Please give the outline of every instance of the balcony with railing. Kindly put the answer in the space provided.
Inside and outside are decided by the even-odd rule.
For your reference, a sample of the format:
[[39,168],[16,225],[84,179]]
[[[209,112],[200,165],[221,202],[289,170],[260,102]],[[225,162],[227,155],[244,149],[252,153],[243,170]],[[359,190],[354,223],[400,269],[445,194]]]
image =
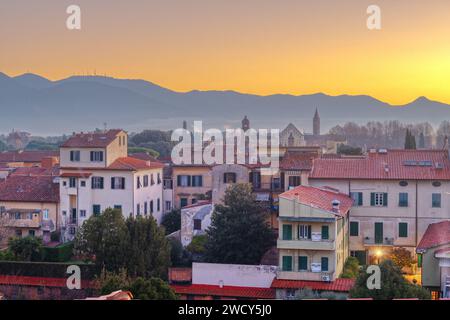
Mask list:
[[393,246],[394,244],[394,238],[390,237],[379,237],[381,238],[375,237],[364,237],[364,245],[369,246]]

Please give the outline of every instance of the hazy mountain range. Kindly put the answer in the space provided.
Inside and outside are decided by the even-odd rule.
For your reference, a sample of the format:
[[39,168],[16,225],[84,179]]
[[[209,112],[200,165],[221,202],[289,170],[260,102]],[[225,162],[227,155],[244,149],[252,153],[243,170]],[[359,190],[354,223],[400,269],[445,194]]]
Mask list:
[[34,74],[29,74],[13,77],[0,73],[0,132],[9,132],[12,128],[28,131],[34,134],[60,134],[103,127],[104,122],[111,128],[119,127],[131,131],[138,131],[151,128],[158,129],[172,129],[180,127],[183,121],[203,120],[206,127],[222,128],[226,126],[236,127],[240,125],[240,120],[247,114],[253,127],[276,128],[284,128],[290,121],[307,132],[311,131],[314,108],[319,108],[323,132],[333,126],[350,121],[365,123],[372,120],[399,120],[403,122],[421,122],[428,121],[435,125],[445,119],[450,119],[450,105],[429,100],[423,96],[404,106],[393,106],[366,95],[351,96],[347,95],[331,96],[320,93],[309,95],[275,95],[263,96],[227,91],[202,91],[176,92],[143,80],[133,80],[94,76],[75,76],[55,82]]

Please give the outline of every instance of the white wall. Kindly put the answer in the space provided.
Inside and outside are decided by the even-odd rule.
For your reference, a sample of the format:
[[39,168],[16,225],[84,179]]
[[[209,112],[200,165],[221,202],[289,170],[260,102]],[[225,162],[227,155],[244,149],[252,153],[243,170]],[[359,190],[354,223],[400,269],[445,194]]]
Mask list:
[[229,286],[239,286],[265,288],[270,288],[272,282],[276,275],[277,266],[259,265],[261,266],[247,265],[219,264],[201,263],[193,263],[192,270],[192,284],[220,285]]

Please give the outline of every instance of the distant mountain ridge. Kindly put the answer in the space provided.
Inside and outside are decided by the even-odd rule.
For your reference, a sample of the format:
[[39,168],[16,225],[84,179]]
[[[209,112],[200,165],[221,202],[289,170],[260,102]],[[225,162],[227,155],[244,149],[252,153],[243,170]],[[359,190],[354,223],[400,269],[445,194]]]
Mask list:
[[441,121],[450,118],[450,105],[430,100],[425,97],[420,97],[410,103],[400,106],[394,106],[366,95],[347,95],[331,96],[321,93],[305,95],[278,94],[265,96],[241,93],[233,91],[204,91],[176,92],[144,80],[120,79],[98,76],[74,76],[56,81],[52,81],[38,75],[28,73],[14,78],[0,72],[0,107],[2,111],[0,122],[1,132],[7,132],[14,128],[28,131],[34,134],[59,134],[102,127],[105,121],[109,127],[119,127],[131,131],[138,131],[151,128],[158,129],[172,129],[180,127],[183,120],[202,120],[209,127],[240,126],[240,120],[247,114],[253,127],[276,128],[282,129],[290,122],[307,132],[311,131],[312,119],[315,108],[319,109],[322,125],[322,131],[327,131],[330,127],[350,121],[365,123],[369,121],[399,120],[403,122],[429,122],[435,125]]

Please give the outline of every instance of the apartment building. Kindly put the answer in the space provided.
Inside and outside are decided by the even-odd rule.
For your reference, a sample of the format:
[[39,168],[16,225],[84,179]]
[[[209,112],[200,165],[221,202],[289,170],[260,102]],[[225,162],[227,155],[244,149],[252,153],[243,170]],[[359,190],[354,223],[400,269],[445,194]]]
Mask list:
[[113,208],[120,209],[125,217],[142,215],[147,216],[152,216],[160,223],[163,210],[163,164],[156,161],[149,161],[127,156],[127,133],[118,129],[101,132],[73,134],[60,148],[60,195],[61,205],[60,212],[62,231],[65,240],[72,239],[78,227],[90,216],[99,214],[107,208]]
[[416,247],[430,224],[450,219],[450,162],[447,150],[398,150],[374,149],[369,151],[367,155],[334,159],[320,158],[314,160],[313,167],[308,179],[311,186],[328,186],[336,189],[352,197],[355,203],[350,216],[349,233],[351,254],[359,258],[362,264],[372,262],[387,254],[395,247],[404,247],[408,249],[414,254]]
[[300,186],[280,194],[280,205],[279,218],[280,230],[277,245],[279,252],[279,263],[280,269],[276,279],[287,280],[316,281],[323,281],[327,282],[334,281],[342,273],[344,264],[349,252],[348,247],[348,229],[349,213],[353,200],[347,195],[330,189],[306,186]]
[[[0,237],[5,241],[11,236],[20,237],[33,236],[42,237],[44,243],[50,242],[50,233],[56,230],[58,222],[59,200],[59,185],[56,177],[49,175],[30,175],[26,176],[18,175],[10,175],[4,182],[0,182],[0,227],[8,233],[6,237]],[[0,243],[0,246],[5,244]]]

